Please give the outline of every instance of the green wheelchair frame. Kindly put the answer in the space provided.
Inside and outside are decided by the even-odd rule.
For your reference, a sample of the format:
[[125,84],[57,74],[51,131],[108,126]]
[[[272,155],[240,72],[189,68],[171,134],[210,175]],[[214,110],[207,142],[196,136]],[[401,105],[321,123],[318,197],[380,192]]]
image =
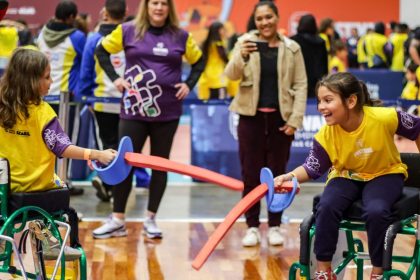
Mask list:
[[[39,279],[39,275],[26,272],[21,262],[21,258],[13,239],[16,234],[24,231],[27,222],[37,219],[43,221],[49,228],[53,236],[58,240],[61,247],[59,259],[57,259],[51,279],[57,279],[55,275],[61,262],[61,268],[60,279],[66,279],[66,262],[64,254],[64,246],[70,234],[71,226],[67,224],[65,216],[67,214],[65,210],[56,211],[49,213],[40,207],[28,205],[20,208],[12,213],[9,213],[8,199],[10,194],[9,185],[9,178],[5,181],[0,172],[0,233],[1,239],[6,240],[4,251],[0,253],[0,272],[24,277],[26,279]],[[79,279],[83,280],[87,280],[87,265],[85,252],[81,246],[76,247],[81,252],[81,256],[78,261],[79,263]],[[12,265],[13,250],[18,255],[17,258],[19,263],[20,269]],[[64,240],[64,242],[57,225],[67,227],[67,231]]]
[[[401,154],[401,159],[408,167],[408,172],[409,176],[405,183],[403,191],[403,196],[394,208],[401,208],[397,220],[388,227],[384,243],[383,270],[384,269],[383,279],[387,280],[394,276],[404,280],[410,280],[414,274],[416,280],[420,280],[420,188],[420,154],[408,153],[406,154]],[[339,264],[332,268],[337,275],[345,269],[348,264],[352,262],[356,265],[357,271],[357,280],[363,280],[363,272],[364,260],[369,259],[369,254],[364,251],[364,247],[362,241],[354,237],[353,232],[360,231],[366,231],[365,224],[361,220],[360,211],[353,209],[362,207],[360,203],[357,207],[355,202],[344,215],[339,227],[344,232],[346,240],[347,250],[343,252],[343,258]],[[299,261],[292,264],[289,271],[289,280],[295,280],[299,269],[300,280],[306,280],[311,279],[310,268],[311,245],[316,233],[315,222],[315,215],[311,214],[310,216],[306,217],[300,226],[300,254]],[[399,256],[393,255],[393,245],[397,234],[416,236],[412,255],[406,256]],[[404,271],[392,268],[392,262],[409,264],[408,269]],[[405,203],[404,198],[410,199],[410,203]],[[411,207],[404,207],[407,205]]]

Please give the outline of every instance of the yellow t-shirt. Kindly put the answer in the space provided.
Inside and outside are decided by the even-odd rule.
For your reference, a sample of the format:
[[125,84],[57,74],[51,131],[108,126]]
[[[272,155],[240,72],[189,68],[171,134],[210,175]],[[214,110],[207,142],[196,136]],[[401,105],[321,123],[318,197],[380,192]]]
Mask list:
[[8,27],[2,26],[4,27],[0,27],[0,57],[4,57],[9,58],[12,54],[14,50],[18,47],[18,40],[19,42],[18,32],[16,28],[12,27]]
[[343,61],[342,61],[338,58],[339,57],[333,56],[329,63],[329,73],[345,72],[347,71],[346,66]]
[[49,150],[42,137],[43,128],[57,115],[48,103],[42,102],[39,106],[31,105],[29,108],[29,118],[25,120],[17,122],[13,129],[7,130],[0,126],[0,138],[2,143],[0,146],[0,157],[9,159],[10,164],[11,192],[27,192],[44,191],[56,188],[62,185],[62,183],[55,174],[55,161],[56,157],[53,152]]
[[362,123],[355,131],[347,132],[338,125],[324,125],[315,136],[316,141],[320,144],[327,153],[332,164],[332,167],[328,175],[328,180],[337,177],[341,177],[361,181],[368,181],[377,177],[388,174],[396,174],[400,173],[407,177],[407,166],[401,162],[400,155],[394,143],[394,135],[398,126],[398,119],[396,110],[393,108],[371,107],[364,106],[364,117]]
[[414,81],[408,81],[406,85],[403,90],[402,95],[401,93],[401,98],[409,100],[420,100],[419,91],[419,89]]
[[420,82],[420,67],[417,67],[416,72],[416,78],[417,82]]
[[209,90],[211,88],[213,89],[226,88],[228,82],[227,78],[224,73],[224,69],[226,65],[225,61],[221,58],[218,52],[218,47],[225,47],[222,41],[218,42],[214,42],[210,45],[209,50],[207,61],[205,68],[198,82],[198,97],[205,100],[209,98],[210,95]]
[[404,71],[404,44],[405,42],[408,38],[408,34],[404,34],[398,33],[392,36],[390,40],[393,46],[393,53],[391,65],[390,69],[393,71]]
[[379,57],[382,61],[388,63],[384,48],[388,41],[387,37],[381,34],[377,33],[371,33],[366,35],[364,40],[365,44],[367,62],[369,68],[375,66],[374,60],[375,56]]
[[332,58],[331,53],[331,46],[330,41],[328,35],[324,33],[320,33],[319,35],[325,42],[325,44],[328,56],[328,60],[329,62]]

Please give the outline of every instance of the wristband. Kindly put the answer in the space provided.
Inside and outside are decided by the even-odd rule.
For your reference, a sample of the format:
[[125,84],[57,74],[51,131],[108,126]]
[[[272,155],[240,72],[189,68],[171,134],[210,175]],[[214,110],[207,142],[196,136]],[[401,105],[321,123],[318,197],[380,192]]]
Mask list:
[[83,159],[86,160],[90,160],[90,158],[92,150],[90,149],[85,149],[84,152]]
[[297,178],[296,174],[293,172],[289,172],[289,174],[293,177],[290,179]]

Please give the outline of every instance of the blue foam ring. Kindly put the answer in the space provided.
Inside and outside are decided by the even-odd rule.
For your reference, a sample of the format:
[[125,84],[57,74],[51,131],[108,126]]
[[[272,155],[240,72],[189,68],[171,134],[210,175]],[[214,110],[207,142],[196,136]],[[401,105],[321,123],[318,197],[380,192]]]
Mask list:
[[262,168],[260,175],[260,179],[261,183],[266,183],[268,187],[268,191],[266,195],[267,206],[270,212],[276,213],[283,211],[289,207],[293,201],[298,187],[298,183],[295,177],[292,180],[293,184],[293,188],[291,192],[287,193],[274,193],[274,179],[271,171],[267,168]]
[[92,160],[92,165],[94,169],[103,182],[109,185],[115,185],[120,183],[125,180],[130,173],[132,168],[133,167],[125,162],[125,154],[128,152],[133,152],[133,145],[130,137],[124,136],[120,141],[117,154],[113,161],[109,165],[105,167],[98,166],[96,162]]
[[289,207],[293,201],[294,198],[297,190],[298,183],[296,178],[292,179],[293,184],[293,188],[291,192],[287,193],[274,193],[272,202],[271,203],[268,207],[270,212],[274,212],[275,213],[283,211]]
[[260,174],[260,181],[263,185],[264,182],[268,187],[268,190],[265,197],[266,197],[266,201],[267,205],[271,205],[273,200],[274,194],[274,180],[273,175],[270,169],[266,167],[265,167],[261,169]]

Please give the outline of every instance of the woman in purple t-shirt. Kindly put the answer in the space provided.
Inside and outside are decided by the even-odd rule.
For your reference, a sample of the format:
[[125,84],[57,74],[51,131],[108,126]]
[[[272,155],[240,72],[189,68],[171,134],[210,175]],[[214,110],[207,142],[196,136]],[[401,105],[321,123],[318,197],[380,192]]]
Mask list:
[[[140,3],[138,14],[134,20],[120,25],[99,44],[95,53],[101,66],[117,88],[122,92],[119,131],[119,137],[130,136],[133,142],[135,152],[141,152],[146,139],[150,137],[151,155],[169,158],[174,135],[176,131],[182,111],[182,101],[189,93],[196,83],[204,67],[201,51],[190,34],[179,28],[173,0],[145,0]],[[93,231],[93,237],[98,238],[108,238],[114,236],[127,236],[124,219],[127,200],[131,190],[132,180],[132,173],[126,180],[114,188],[113,193],[114,200],[113,213],[107,222]],[[153,170],[151,178],[147,217],[144,226],[145,232],[149,238],[162,238],[162,233],[155,223],[155,217],[167,183],[167,173]],[[126,68],[124,77],[118,76],[111,64],[110,55],[124,50],[126,58]],[[189,77],[183,82],[181,78],[183,56],[192,67]]]

